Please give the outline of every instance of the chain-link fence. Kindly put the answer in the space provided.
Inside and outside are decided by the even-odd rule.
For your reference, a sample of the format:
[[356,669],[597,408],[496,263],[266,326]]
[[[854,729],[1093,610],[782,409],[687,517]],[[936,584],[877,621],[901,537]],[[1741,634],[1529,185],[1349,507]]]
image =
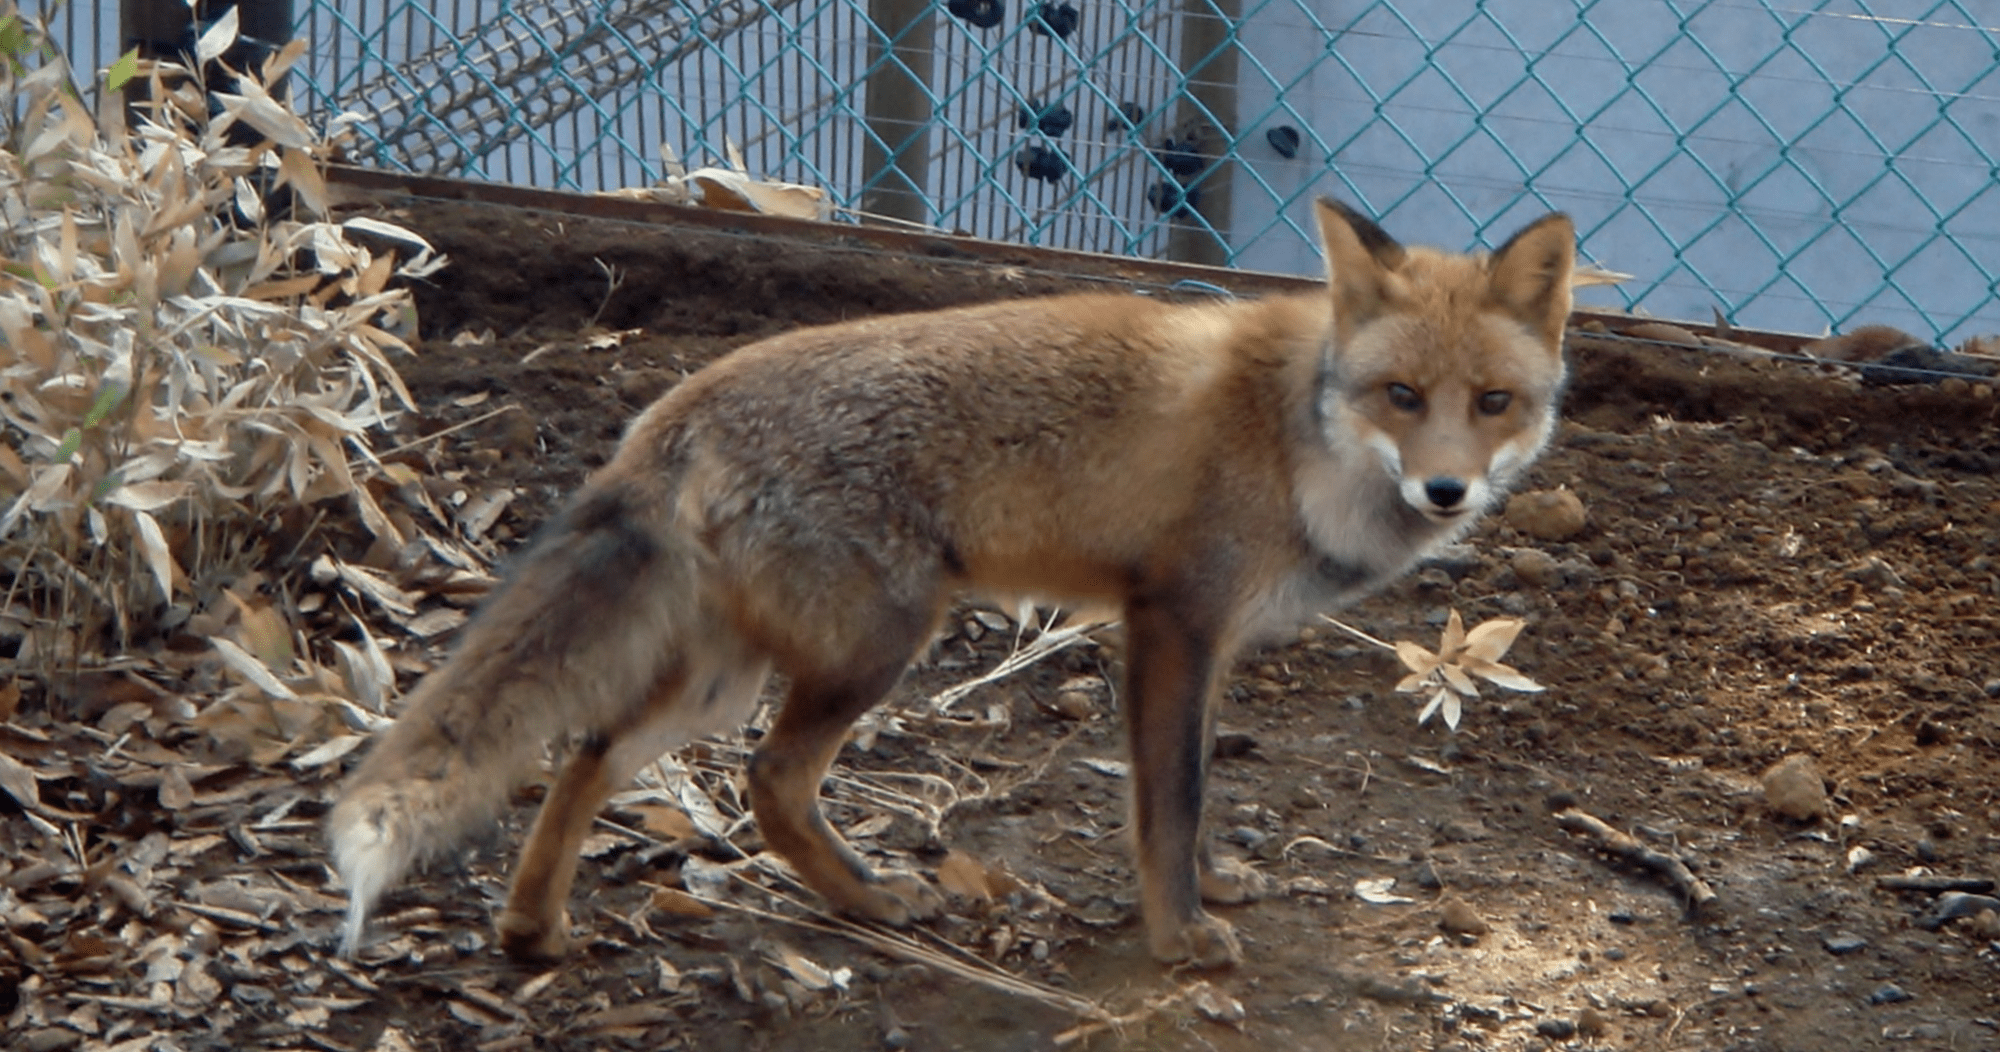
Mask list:
[[[1542,210],[1559,207],[1577,218],[1587,254],[1637,278],[1595,302],[1705,320],[1713,308],[1737,325],[1809,330],[1881,321],[1948,342],[1992,330],[2000,225],[2000,10],[1961,0],[616,0],[291,0],[313,51],[293,80],[293,96],[314,111],[370,114],[364,161],[388,167],[585,191],[646,184],[661,177],[663,147],[696,164],[722,163],[734,148],[754,175],[824,186],[841,207],[999,239],[1115,253],[1164,255],[1304,274],[1318,268],[1306,201],[1326,192],[1357,202],[1403,239],[1449,245],[1490,244]],[[107,63],[114,41],[72,51],[79,65]],[[85,3],[63,9],[70,20],[104,17]]]

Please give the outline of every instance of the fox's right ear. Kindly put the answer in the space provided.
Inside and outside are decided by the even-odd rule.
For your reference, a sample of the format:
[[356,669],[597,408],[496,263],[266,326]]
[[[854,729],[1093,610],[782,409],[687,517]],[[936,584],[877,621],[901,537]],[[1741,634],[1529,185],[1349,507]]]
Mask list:
[[1406,250],[1371,219],[1332,198],[1319,198],[1315,210],[1324,251],[1328,286],[1334,300],[1336,324],[1344,328],[1380,313],[1397,279],[1393,275],[1405,262]]

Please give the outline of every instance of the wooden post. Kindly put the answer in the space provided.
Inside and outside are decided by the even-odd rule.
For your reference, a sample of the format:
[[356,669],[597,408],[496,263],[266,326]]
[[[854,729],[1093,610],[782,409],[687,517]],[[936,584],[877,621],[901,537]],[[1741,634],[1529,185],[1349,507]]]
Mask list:
[[928,0],[870,0],[869,17],[879,35],[871,34],[869,57],[871,70],[865,81],[865,122],[870,134],[863,147],[861,211],[919,223],[929,222],[932,210],[928,191],[929,133],[934,114],[930,87],[935,26],[934,5]]
[[1177,127],[1184,130],[1200,128],[1199,139],[1207,166],[1183,185],[1199,191],[1198,218],[1176,219],[1168,238],[1169,259],[1222,267],[1230,261],[1231,163],[1237,128],[1238,45],[1234,34],[1241,20],[1242,0],[1182,0],[1182,40],[1179,62],[1186,84],[1186,96],[1179,107]]

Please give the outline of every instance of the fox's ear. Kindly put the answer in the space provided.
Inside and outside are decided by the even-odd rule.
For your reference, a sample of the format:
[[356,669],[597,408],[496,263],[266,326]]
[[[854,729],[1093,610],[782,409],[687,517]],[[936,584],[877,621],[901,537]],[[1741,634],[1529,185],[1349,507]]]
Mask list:
[[1379,314],[1395,280],[1391,275],[1405,263],[1405,249],[1373,221],[1346,205],[1330,198],[1319,198],[1315,210],[1324,250],[1328,285],[1334,300],[1336,323],[1345,327]]
[[1550,213],[1519,231],[1491,256],[1488,262],[1489,283],[1488,298],[1493,305],[1524,323],[1552,346],[1559,346],[1571,309],[1571,292],[1575,253],[1575,232],[1570,218],[1560,213]]

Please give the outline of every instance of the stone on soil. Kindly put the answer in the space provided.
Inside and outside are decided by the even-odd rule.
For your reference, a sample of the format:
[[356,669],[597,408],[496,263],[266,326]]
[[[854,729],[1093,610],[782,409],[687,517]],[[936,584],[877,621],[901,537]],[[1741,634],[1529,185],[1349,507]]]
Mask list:
[[1773,812],[1787,819],[1800,822],[1811,821],[1824,813],[1827,803],[1827,796],[1822,779],[1811,757],[1801,754],[1791,754],[1780,761],[1763,774],[1762,781],[1767,803]]

